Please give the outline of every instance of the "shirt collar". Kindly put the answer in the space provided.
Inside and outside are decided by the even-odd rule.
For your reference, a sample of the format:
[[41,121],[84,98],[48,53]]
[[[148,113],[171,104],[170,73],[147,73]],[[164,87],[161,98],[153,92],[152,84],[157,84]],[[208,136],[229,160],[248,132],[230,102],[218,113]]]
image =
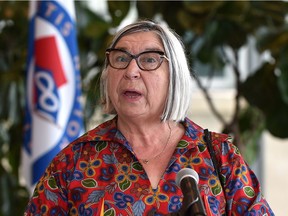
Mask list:
[[[87,132],[81,137],[79,139],[80,142],[91,141],[107,141],[111,142],[120,143],[124,145],[129,146],[127,141],[123,134],[117,128],[117,116],[115,116],[115,117],[101,124],[95,128]],[[196,124],[188,118],[185,118],[181,123],[185,128],[185,133],[182,138],[182,142],[183,141],[187,143],[186,147],[190,148],[194,147],[200,143],[203,143],[203,128]]]

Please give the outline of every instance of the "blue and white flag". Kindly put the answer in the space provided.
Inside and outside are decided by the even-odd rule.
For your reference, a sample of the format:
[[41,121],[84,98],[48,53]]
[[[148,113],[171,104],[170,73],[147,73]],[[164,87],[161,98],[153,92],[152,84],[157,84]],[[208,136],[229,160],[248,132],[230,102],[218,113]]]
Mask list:
[[54,156],[69,143],[81,135],[83,131],[83,119],[81,99],[81,81],[79,69],[79,60],[76,36],[75,10],[73,0],[59,0],[55,1],[31,1],[29,6],[30,8],[29,40],[26,85],[26,99],[24,133],[24,142],[22,154],[22,174],[26,181],[28,188],[32,191],[35,185],[42,175]]

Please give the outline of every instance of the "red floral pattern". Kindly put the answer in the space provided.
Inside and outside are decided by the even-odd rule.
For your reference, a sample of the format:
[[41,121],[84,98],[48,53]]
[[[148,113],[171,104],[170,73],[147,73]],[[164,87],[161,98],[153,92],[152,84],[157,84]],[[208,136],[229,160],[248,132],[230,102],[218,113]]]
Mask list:
[[199,175],[199,189],[208,215],[225,215],[225,207],[231,215],[274,215],[268,204],[261,194],[259,182],[241,156],[237,148],[228,139],[228,135],[212,133],[213,147],[217,154],[217,158],[221,163],[221,173],[225,182],[225,190],[223,190],[215,171],[209,153],[203,140],[203,129],[187,118],[182,124],[186,127],[186,132],[179,143],[167,168],[156,189],[152,189],[148,178],[141,165],[133,153],[131,147],[126,139],[116,127],[117,117],[102,124],[84,135],[70,144],[55,157],[36,186],[34,193],[26,209],[25,215],[98,215],[104,199],[104,215],[148,215],[150,211],[157,215],[163,215],[180,210],[183,197],[181,190],[175,183],[175,178],[178,171],[185,167],[193,168]]

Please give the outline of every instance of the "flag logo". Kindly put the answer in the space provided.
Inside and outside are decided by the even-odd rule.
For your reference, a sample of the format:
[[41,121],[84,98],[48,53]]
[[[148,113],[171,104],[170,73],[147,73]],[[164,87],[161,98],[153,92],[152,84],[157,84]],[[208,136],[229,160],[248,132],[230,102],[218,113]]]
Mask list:
[[[34,81],[35,85],[35,89],[33,93],[35,95],[33,104],[37,112],[45,118],[57,124],[58,115],[60,107],[60,103],[61,99],[59,95],[58,90],[59,89],[67,84],[67,80],[64,72],[62,66],[56,42],[55,37],[45,37],[35,41],[35,57],[36,55],[35,64],[35,79]],[[43,50],[47,50],[44,54]]]
[[26,83],[26,101],[25,114],[24,137],[22,164],[23,174],[31,190],[39,179],[54,156],[69,143],[81,135],[83,131],[83,120],[81,100],[81,81],[79,69],[79,59],[76,38],[75,15],[73,1],[67,1],[31,1],[30,7],[29,44]]

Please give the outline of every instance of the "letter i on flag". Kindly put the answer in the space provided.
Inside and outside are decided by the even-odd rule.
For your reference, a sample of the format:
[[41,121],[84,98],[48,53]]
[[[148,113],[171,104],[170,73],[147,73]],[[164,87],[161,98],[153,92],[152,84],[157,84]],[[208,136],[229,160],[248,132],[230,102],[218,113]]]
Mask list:
[[27,185],[31,193],[35,185],[42,175],[54,156],[70,142],[77,138],[83,131],[83,121],[82,106],[80,101],[81,93],[81,81],[79,69],[79,59],[76,38],[75,10],[73,0],[59,0],[57,1],[30,1],[29,16],[30,20],[29,27],[29,37],[28,56],[26,80],[26,100],[25,113],[24,136],[24,143],[22,153],[22,165],[21,169]]

